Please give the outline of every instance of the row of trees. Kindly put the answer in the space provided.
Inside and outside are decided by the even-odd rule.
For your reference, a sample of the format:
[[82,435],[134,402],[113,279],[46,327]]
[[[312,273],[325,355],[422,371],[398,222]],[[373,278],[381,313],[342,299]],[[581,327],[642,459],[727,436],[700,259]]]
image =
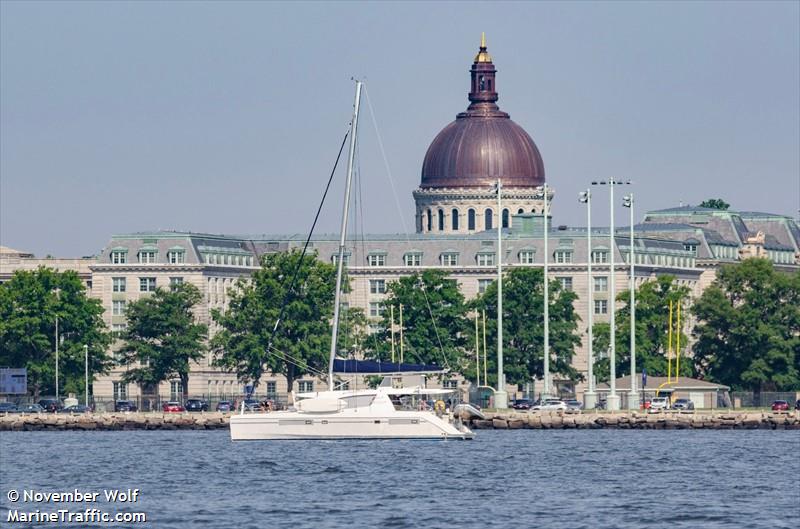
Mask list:
[[[285,376],[290,388],[300,376],[327,372],[335,268],[311,255],[300,261],[299,251],[266,255],[261,269],[232,289],[226,311],[212,310],[211,316],[219,331],[208,341],[208,328],[193,315],[203,295],[191,284],[174,285],[127,305],[127,328],[118,338],[116,362],[127,367],[124,380],[150,386],[179,377],[186,392],[191,364],[211,351],[218,366],[236,373],[241,382],[256,383],[266,371]],[[682,364],[681,374],[699,376],[740,389],[800,389],[800,274],[777,273],[768,260],[753,259],[721,268],[715,282],[689,307],[689,289],[664,275],[637,288],[636,305],[637,364],[652,375],[666,375],[667,336],[669,303],[682,304],[696,320],[691,332],[695,340],[692,358]],[[83,390],[83,344],[90,346],[91,373],[106,373],[113,363],[107,352],[113,339],[103,323],[100,301],[88,298],[77,274],[43,269],[32,272],[18,272],[0,288],[0,366],[27,367],[32,393],[54,392],[55,319],[58,315],[61,339],[59,364],[65,392]],[[441,270],[428,270],[389,283],[381,320],[372,329],[362,310],[344,307],[338,349],[341,355],[353,354],[389,361],[391,353],[391,307],[395,307],[394,329],[398,331],[400,304],[404,309],[403,332],[406,361],[440,364],[475,380],[475,316],[486,311],[486,340],[491,351],[495,347],[497,323],[496,282],[474,300],[466,301],[454,280]],[[543,272],[537,268],[512,268],[504,277],[504,354],[507,381],[521,384],[543,376]],[[577,381],[581,375],[571,366],[574,353],[586,328],[573,306],[577,295],[551,280],[550,311],[551,373]],[[629,292],[618,295],[617,375],[629,373]],[[608,350],[609,328],[604,322],[594,325],[595,352]],[[600,381],[608,378],[608,358],[599,353],[595,371]],[[496,384],[495,354],[488,354],[489,384]],[[296,270],[298,280],[293,291],[286,291]],[[681,343],[686,344],[689,336],[681,334]]]

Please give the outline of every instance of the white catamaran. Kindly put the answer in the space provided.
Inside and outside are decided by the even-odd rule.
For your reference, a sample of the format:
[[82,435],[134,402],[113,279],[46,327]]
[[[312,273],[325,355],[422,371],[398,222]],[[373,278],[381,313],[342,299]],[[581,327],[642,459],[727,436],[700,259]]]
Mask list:
[[[455,410],[457,400],[448,398],[455,390],[427,389],[423,385],[406,388],[396,386],[397,377],[387,376],[381,386],[374,389],[336,390],[334,380],[335,364],[347,365],[350,361],[335,360],[337,338],[345,243],[362,84],[357,80],[353,117],[351,124],[346,186],[339,248],[332,335],[328,376],[329,391],[294,394],[294,407],[284,411],[246,413],[243,406],[241,412],[230,417],[231,440],[326,439],[472,439],[475,435],[461,421]],[[425,366],[396,364],[382,368],[379,362],[366,362],[374,369],[367,371],[351,368],[346,371],[356,376],[379,373],[397,375],[425,371]]]

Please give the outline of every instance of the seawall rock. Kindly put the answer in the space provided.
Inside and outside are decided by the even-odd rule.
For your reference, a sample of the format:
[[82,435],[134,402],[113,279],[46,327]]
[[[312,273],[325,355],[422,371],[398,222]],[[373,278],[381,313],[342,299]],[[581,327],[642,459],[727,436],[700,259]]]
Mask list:
[[107,413],[74,415],[56,414],[0,414],[0,431],[68,431],[72,430],[87,431],[91,430],[102,431],[129,430],[165,430],[228,429],[230,415],[216,412],[210,413]]

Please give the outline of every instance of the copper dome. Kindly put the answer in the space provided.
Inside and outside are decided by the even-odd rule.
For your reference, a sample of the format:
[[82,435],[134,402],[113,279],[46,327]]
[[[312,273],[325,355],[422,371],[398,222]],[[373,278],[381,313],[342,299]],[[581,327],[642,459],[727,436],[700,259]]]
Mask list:
[[511,120],[508,114],[499,110],[495,102],[498,98],[495,82],[496,71],[486,50],[484,41],[471,69],[472,87],[469,96],[471,105],[439,133],[428,148],[423,164],[421,188],[466,187],[488,187],[500,179],[505,187],[535,187],[543,184],[545,180],[544,166],[539,150],[524,129]]

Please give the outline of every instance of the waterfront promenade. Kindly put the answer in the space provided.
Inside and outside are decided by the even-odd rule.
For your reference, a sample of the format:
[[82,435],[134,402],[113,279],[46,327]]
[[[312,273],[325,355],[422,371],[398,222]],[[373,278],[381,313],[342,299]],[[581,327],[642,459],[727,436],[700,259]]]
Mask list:
[[[768,430],[779,429],[800,430],[800,412],[740,411],[722,411],[662,412],[651,413],[635,412],[593,412],[575,413],[553,412],[516,412],[510,411],[487,412],[484,419],[462,418],[474,429],[508,430],[513,429],[763,429]],[[76,415],[52,414],[6,414],[0,417],[0,431],[69,431],[162,430],[197,430],[228,429],[230,414],[217,412],[201,413],[152,413],[107,413]]]

